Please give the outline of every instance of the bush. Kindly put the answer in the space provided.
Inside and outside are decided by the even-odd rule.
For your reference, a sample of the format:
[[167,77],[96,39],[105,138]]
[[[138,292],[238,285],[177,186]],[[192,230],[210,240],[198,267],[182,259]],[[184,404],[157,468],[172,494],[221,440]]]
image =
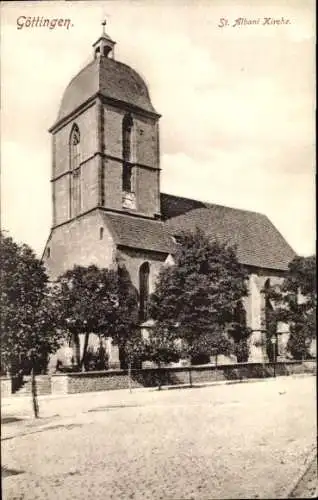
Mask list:
[[237,362],[247,362],[248,360],[249,354],[249,350],[248,343],[246,338],[244,338],[239,341],[234,343],[234,354],[237,358]]
[[103,345],[100,345],[96,352],[91,347],[87,350],[84,362],[85,371],[91,371],[108,370],[108,359],[109,357]]

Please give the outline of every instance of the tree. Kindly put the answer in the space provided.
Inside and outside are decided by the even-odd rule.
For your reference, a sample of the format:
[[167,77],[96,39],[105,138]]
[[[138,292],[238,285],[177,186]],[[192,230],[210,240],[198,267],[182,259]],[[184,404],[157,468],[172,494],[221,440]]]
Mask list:
[[182,350],[180,342],[177,340],[172,328],[169,329],[164,327],[162,323],[158,323],[154,328],[150,330],[148,338],[143,340],[143,358],[156,363],[159,369],[158,376],[158,389],[161,390],[161,376],[160,369],[163,363],[164,364],[178,361]]
[[228,354],[230,347],[229,336],[227,332],[231,323],[237,321],[236,312],[236,306],[247,293],[247,275],[237,259],[235,249],[217,241],[212,241],[199,228],[194,232],[182,232],[177,239],[178,243],[175,258],[175,265],[163,268],[159,274],[154,293],[151,297],[150,304],[150,313],[156,322],[157,328],[170,330],[182,339],[191,358],[197,353],[204,351],[209,353],[213,351],[217,354]]
[[128,379],[129,389],[132,393],[131,380],[131,371],[133,366],[140,366],[140,364],[144,358],[145,354],[145,343],[143,338],[139,329],[135,328],[132,333],[126,340],[122,346],[123,353],[125,358],[125,367],[128,367]]
[[119,348],[119,352],[123,355],[121,360],[123,367],[125,367],[130,364],[130,369],[133,364],[138,364],[143,349],[140,340],[141,340],[140,331],[138,327],[139,321],[138,294],[131,281],[130,276],[126,268],[123,264],[118,264],[119,295],[120,313],[116,326],[116,330],[113,339]]
[[143,358],[156,363],[159,367],[163,364],[179,361],[178,360],[182,351],[182,348],[175,335],[171,329],[164,328],[162,324],[154,325],[154,328],[150,330],[148,338],[144,339]]
[[34,252],[25,244],[19,245],[11,238],[1,233],[1,250],[0,254],[1,276],[1,357],[2,369],[9,371],[12,376],[18,375],[27,366],[31,370],[33,405],[35,417],[39,415],[35,381],[35,373],[46,367],[48,355],[53,352],[59,347],[62,333],[56,329],[56,324],[58,313],[53,304],[48,279],[42,264],[35,256]]
[[287,320],[290,325],[290,335],[288,343],[288,348],[295,359],[302,359],[308,357],[311,343],[316,334],[316,308],[317,300],[316,277],[316,256],[308,257],[297,257],[289,264],[289,271],[282,288],[283,296],[283,304],[287,310],[285,314],[282,314],[283,319]]
[[230,337],[234,340],[233,352],[236,357],[238,362],[247,362],[249,354],[248,339],[251,333],[251,328],[247,327],[246,315],[246,311],[242,301],[237,301],[234,311],[234,315],[232,323],[229,326],[228,333],[229,331]]
[[[77,346],[76,361],[79,368],[84,370],[90,332],[105,337],[112,337],[113,341],[120,346],[124,345],[134,327],[137,303],[127,273],[124,268],[120,273],[115,270],[101,269],[92,265],[87,267],[77,266],[61,275],[57,281],[58,289],[56,300],[61,312],[61,321],[60,326],[71,334]],[[83,356],[80,358],[79,345],[79,334],[85,334],[84,341]]]
[[287,275],[280,287],[272,287],[268,292],[268,297],[276,303],[277,307],[275,311],[271,314],[273,322],[281,321],[289,324],[290,328],[290,334],[287,348],[295,359],[302,359],[308,357],[310,348],[312,341],[316,334],[316,304],[317,300],[316,279],[316,256],[304,257],[296,256],[290,264]]

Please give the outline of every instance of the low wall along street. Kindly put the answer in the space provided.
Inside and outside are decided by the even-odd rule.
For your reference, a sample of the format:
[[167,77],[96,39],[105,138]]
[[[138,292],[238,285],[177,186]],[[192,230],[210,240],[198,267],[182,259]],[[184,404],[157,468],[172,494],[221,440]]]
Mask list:
[[[238,381],[246,379],[265,378],[276,376],[311,373],[316,374],[316,361],[297,362],[291,361],[278,363],[274,367],[273,363],[262,364],[258,363],[245,363],[233,365],[210,365],[183,367],[155,368],[149,368],[131,371],[130,386],[134,388],[164,386],[198,384],[220,381]],[[127,370],[108,370],[110,371],[57,374],[51,376],[51,394],[72,394],[84,392],[105,391],[119,389],[127,389],[129,385],[129,376]]]
[[[220,365],[210,365],[179,367],[147,368],[131,371],[130,381],[128,370],[114,370],[90,372],[60,373],[54,374],[49,377],[40,375],[36,377],[39,395],[48,394],[70,394],[121,389],[149,387],[183,385],[199,385],[205,383],[211,383],[219,381],[240,381],[249,379],[266,378],[275,376],[302,374],[316,374],[316,361],[287,361],[276,363],[247,363]],[[11,379],[7,377],[1,377],[1,390],[2,398],[11,395],[12,391]],[[29,380],[22,390],[23,394],[31,393],[31,386]]]

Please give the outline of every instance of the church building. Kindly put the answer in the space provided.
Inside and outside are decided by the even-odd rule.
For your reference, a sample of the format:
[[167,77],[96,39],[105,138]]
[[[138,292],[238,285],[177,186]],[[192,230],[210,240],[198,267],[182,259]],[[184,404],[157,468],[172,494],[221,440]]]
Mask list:
[[238,258],[249,272],[249,295],[245,300],[247,324],[253,331],[250,341],[250,360],[261,361],[265,359],[264,330],[266,326],[266,303],[263,288],[282,280],[295,253],[279,232],[265,215],[165,194],[160,192],[160,177],[159,114],[153,106],[146,83],[134,69],[116,60],[114,55],[115,43],[105,32],[94,44],[92,61],[73,78],[64,92],[56,121],[50,130],[52,137],[52,193],[53,215],[52,228],[44,251],[43,260],[51,280],[76,265],[86,266],[93,264],[105,268],[117,267],[119,261],[125,265],[138,292],[141,315],[145,320],[147,299],[153,290],[157,274],[165,263],[173,263],[175,244],[174,236],[181,230],[191,230],[198,227],[213,238],[237,246]]

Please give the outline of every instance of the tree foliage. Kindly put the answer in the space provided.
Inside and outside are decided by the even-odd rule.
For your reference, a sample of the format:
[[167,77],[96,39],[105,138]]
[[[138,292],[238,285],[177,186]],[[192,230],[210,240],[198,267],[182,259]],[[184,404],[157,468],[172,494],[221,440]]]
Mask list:
[[87,267],[76,266],[59,277],[57,281],[57,290],[56,301],[59,305],[61,320],[60,327],[76,337],[80,334],[85,334],[85,340],[83,357],[76,362],[81,366],[85,365],[85,358],[87,351],[89,334],[93,333],[105,337],[112,337],[114,343],[123,346],[135,327],[137,315],[137,299],[127,272],[123,267],[120,271],[97,268],[94,264]]
[[156,363],[159,367],[164,364],[178,361],[182,353],[182,349],[181,345],[178,341],[172,328],[168,329],[164,325],[159,323],[156,327],[150,330],[148,338],[143,340],[143,358]]
[[45,269],[30,247],[24,244],[20,245],[14,242],[12,238],[1,233],[1,250],[0,254],[1,276],[1,353],[2,369],[8,370],[14,375],[24,366],[32,367],[38,370],[45,367],[49,353],[53,352],[60,346],[61,334],[56,328],[58,317],[58,312],[55,308]]
[[316,304],[317,300],[316,279],[316,256],[304,257],[296,256],[289,265],[288,273],[281,287],[272,287],[268,292],[268,296],[277,303],[277,309],[272,314],[274,322],[281,321],[289,324],[290,328],[290,334],[287,348],[295,359],[300,359],[308,357],[311,343],[316,334]]
[[154,293],[151,298],[150,307],[150,312],[156,323],[155,328],[172,330],[176,336],[182,338],[190,356],[194,355],[199,352],[213,352],[228,354],[230,349],[229,337],[226,332],[229,326],[240,322],[236,313],[237,304],[247,295],[246,274],[242,266],[238,262],[234,248],[209,239],[200,229],[193,232],[184,232],[178,235],[178,246],[175,258],[175,265],[163,268],[159,274]]
[[286,312],[281,315],[290,325],[290,335],[288,343],[288,348],[294,358],[298,359],[303,358],[307,358],[309,354],[309,349],[313,339],[316,335],[316,306],[317,300],[316,277],[316,256],[308,257],[297,257],[290,263],[288,275],[284,282],[282,290],[283,294],[283,302]]

